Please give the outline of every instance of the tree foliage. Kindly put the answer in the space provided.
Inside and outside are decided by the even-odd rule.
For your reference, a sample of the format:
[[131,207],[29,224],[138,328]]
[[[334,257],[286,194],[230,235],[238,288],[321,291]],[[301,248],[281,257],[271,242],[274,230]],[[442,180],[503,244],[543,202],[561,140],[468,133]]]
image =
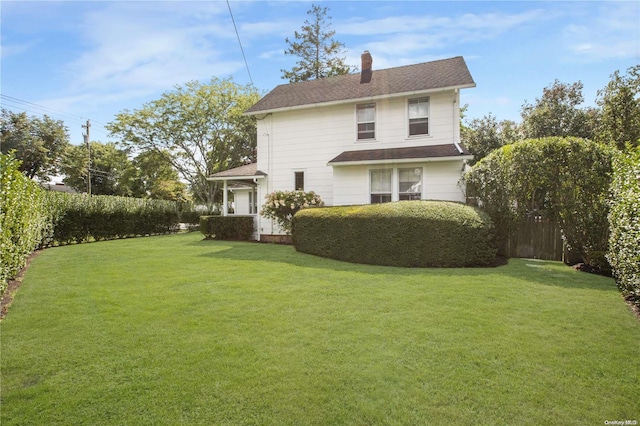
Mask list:
[[255,160],[256,136],[256,122],[254,117],[244,116],[243,112],[259,100],[259,94],[253,86],[238,85],[230,79],[213,79],[207,84],[193,81],[163,94],[160,99],[149,102],[133,112],[127,110],[117,115],[115,120],[106,126],[112,136],[119,137],[125,146],[144,152],[164,153],[184,181],[188,182],[195,199],[211,206],[219,198],[220,187],[218,183],[210,183],[205,179],[214,173],[241,165],[246,162]]
[[514,142],[519,139],[519,130],[517,124],[510,120],[497,121],[496,117],[490,113],[480,119],[473,119],[468,125],[461,128],[461,133],[463,142],[470,152],[474,155],[474,159],[470,162],[470,166],[474,164],[494,150],[503,146]]
[[609,210],[608,195],[611,179],[613,149],[604,145],[574,137],[565,138],[551,137],[518,142],[498,149],[476,164],[465,176],[465,183],[476,192],[480,204],[493,219],[498,233],[497,244],[501,246],[519,221],[527,214],[541,215],[557,222],[569,247],[583,258],[584,263],[605,269],[607,265],[605,257],[608,245],[608,228],[607,215]]
[[50,119],[46,114],[43,118],[30,117],[25,113],[16,113],[2,108],[0,114],[0,123],[1,131],[0,148],[3,155],[13,151],[13,156],[20,161],[20,170],[28,177],[32,179],[36,177],[46,181],[49,175],[57,172],[61,158],[69,143],[69,137],[67,129],[62,121]]
[[89,153],[86,144],[71,146],[67,152],[64,164],[60,169],[65,175],[64,183],[80,192],[87,192],[87,175],[91,176],[91,194],[99,195],[141,196],[133,191],[132,186],[136,172],[125,151],[121,150],[113,143],[103,144],[99,142],[90,142],[90,156],[91,162],[89,170]]
[[179,177],[177,171],[172,167],[170,156],[166,151],[144,151],[134,158],[132,164],[136,174],[132,183],[132,190],[137,197],[146,198],[179,201],[186,201],[187,197],[185,184],[179,181]]
[[621,150],[625,150],[627,145],[636,146],[640,145],[640,64],[628,69],[626,75],[620,75],[619,71],[615,71],[611,76],[611,80],[604,89],[598,91],[597,103],[601,110],[599,120],[596,139],[601,142],[614,145]]
[[307,19],[299,32],[294,32],[295,42],[286,37],[286,43],[290,46],[285,50],[285,54],[297,56],[300,58],[290,71],[282,70],[282,78],[287,79],[291,82],[305,81],[351,73],[352,67],[345,64],[345,57],[340,57],[344,44],[333,39],[335,31],[329,29],[331,25],[329,21],[331,17],[327,16],[328,8],[313,5],[307,13],[311,20]]
[[563,83],[556,79],[552,85],[545,87],[541,98],[537,98],[534,104],[524,103],[521,110],[523,138],[564,137],[572,136],[589,139],[593,139],[596,111],[588,108],[583,109],[578,106],[584,102],[582,94],[583,84],[579,81],[572,84]]

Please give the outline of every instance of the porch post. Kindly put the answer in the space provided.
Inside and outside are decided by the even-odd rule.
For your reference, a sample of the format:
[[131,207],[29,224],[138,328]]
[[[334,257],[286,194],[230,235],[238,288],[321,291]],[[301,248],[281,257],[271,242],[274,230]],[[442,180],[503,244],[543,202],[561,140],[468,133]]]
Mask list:
[[228,216],[228,185],[227,180],[224,180],[223,183],[223,216]]

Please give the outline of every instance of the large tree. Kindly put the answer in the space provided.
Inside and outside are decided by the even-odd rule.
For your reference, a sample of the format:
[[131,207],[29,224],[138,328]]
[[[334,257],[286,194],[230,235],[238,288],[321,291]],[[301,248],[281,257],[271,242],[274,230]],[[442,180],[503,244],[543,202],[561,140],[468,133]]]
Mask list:
[[304,81],[351,73],[352,67],[345,64],[345,57],[340,57],[344,44],[334,39],[335,31],[330,29],[331,25],[329,21],[331,17],[327,16],[328,8],[314,5],[307,13],[311,18],[306,20],[300,31],[294,31],[295,41],[285,38],[289,47],[285,50],[285,54],[296,56],[300,58],[289,72],[283,69],[282,79],[287,79],[291,82]]
[[471,166],[486,156],[492,151],[505,145],[513,143],[519,139],[519,130],[517,124],[510,120],[497,121],[496,117],[490,113],[480,119],[474,119],[466,126],[461,126],[461,136],[464,144],[475,157],[470,163]]
[[31,117],[24,113],[17,113],[1,108],[0,123],[1,131],[0,148],[2,153],[6,154],[13,151],[15,157],[21,161],[20,170],[29,178],[37,177],[42,180],[49,181],[49,175],[57,173],[62,156],[69,143],[68,131],[63,122],[59,120],[54,120],[45,115],[43,118]]
[[170,156],[166,151],[143,151],[133,159],[133,166],[136,173],[132,187],[135,191],[135,196],[146,198],[180,201],[186,200],[186,185],[179,181],[179,177],[177,171],[172,167]]
[[592,139],[594,131],[594,121],[595,111],[578,107],[583,103],[582,89],[584,85],[579,81],[572,84],[563,83],[556,79],[553,84],[543,89],[543,94],[541,98],[537,98],[534,104],[524,103],[521,111],[523,136],[527,138],[558,137],[566,137],[571,136]]
[[206,178],[214,173],[241,165],[246,162],[255,160],[256,136],[256,118],[242,114],[259,99],[259,94],[253,85],[242,86],[229,79],[213,79],[207,84],[193,81],[163,94],[160,99],[145,104],[138,110],[119,113],[114,121],[108,124],[107,128],[113,136],[120,138],[122,144],[138,151],[164,152],[183,180],[188,183],[196,200],[211,205],[219,199],[220,189],[219,184],[207,182]]
[[597,103],[601,109],[596,135],[598,141],[616,146],[623,151],[627,143],[637,147],[640,143],[640,64],[628,69],[626,75],[620,75],[619,71],[615,71],[606,87],[598,92]]
[[99,195],[141,196],[134,192],[132,187],[136,172],[125,151],[120,149],[113,143],[103,144],[99,142],[90,142],[90,168],[89,164],[89,155],[86,144],[71,146],[67,151],[64,163],[60,170],[65,174],[64,183],[81,192],[87,191],[87,176],[91,177],[91,194]]

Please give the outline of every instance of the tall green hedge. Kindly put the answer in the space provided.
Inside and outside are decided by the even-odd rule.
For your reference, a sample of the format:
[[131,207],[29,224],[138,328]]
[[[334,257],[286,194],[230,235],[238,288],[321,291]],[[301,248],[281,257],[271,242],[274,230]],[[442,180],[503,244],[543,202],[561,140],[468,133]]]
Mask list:
[[609,215],[610,229],[610,250],[607,256],[620,289],[627,299],[640,306],[640,146],[633,149],[629,148],[625,154],[619,154],[614,160],[614,169],[612,185],[612,197],[611,210]]
[[52,242],[63,243],[95,241],[143,235],[162,234],[175,231],[180,219],[178,206],[175,202],[169,201],[108,196],[88,196],[84,194],[74,194],[50,193],[50,200],[54,206],[53,229]]
[[303,209],[293,217],[292,228],[293,244],[298,251],[355,263],[411,267],[457,267],[490,265],[495,260],[496,250],[493,244],[494,226],[489,216],[478,209],[457,203],[440,201],[403,201],[399,202],[372,205]]
[[45,194],[38,184],[27,177],[19,171],[20,162],[7,155],[0,155],[0,296],[4,291],[9,279],[13,279],[25,264],[28,257],[41,243],[44,231],[48,227],[49,217],[45,204]]
[[609,192],[612,170],[611,164],[615,149],[595,142],[573,137],[549,137],[547,138],[526,140],[501,147],[477,163],[464,177],[468,192],[476,196],[481,206],[491,217],[497,229],[497,246],[502,247],[518,222],[527,214],[533,213],[547,217],[559,224],[568,247],[580,256],[586,264],[605,270],[609,267],[605,257],[608,247],[608,230]]
[[126,237],[168,233],[176,230],[182,213],[185,216],[193,216],[190,209],[171,201],[153,200],[106,196],[88,196],[84,194],[69,194],[46,191],[19,171],[19,162],[9,155],[0,155],[0,296],[4,291],[8,281],[14,277],[25,264],[28,257],[35,249],[59,244],[87,242]]

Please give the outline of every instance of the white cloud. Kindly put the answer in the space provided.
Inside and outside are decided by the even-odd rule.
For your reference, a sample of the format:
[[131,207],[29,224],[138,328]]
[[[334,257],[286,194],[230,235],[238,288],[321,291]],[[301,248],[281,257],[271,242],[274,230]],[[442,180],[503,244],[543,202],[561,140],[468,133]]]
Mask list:
[[231,24],[226,15],[218,16],[226,11],[203,3],[190,4],[189,13],[177,3],[169,2],[145,3],[109,3],[105,8],[91,12],[84,16],[79,27],[87,48],[83,54],[67,66],[66,71],[74,82],[73,87],[77,90],[98,90],[104,93],[123,90],[136,92],[167,89],[190,80],[197,80],[217,75],[229,75],[242,66],[240,62],[223,58],[227,43],[234,40]]
[[576,21],[565,26],[563,33],[563,41],[572,59],[578,59],[588,62],[598,62],[618,58],[627,58],[640,59],[640,4],[636,2],[608,2],[597,10],[597,14],[594,20],[582,23],[580,14],[570,17]]

